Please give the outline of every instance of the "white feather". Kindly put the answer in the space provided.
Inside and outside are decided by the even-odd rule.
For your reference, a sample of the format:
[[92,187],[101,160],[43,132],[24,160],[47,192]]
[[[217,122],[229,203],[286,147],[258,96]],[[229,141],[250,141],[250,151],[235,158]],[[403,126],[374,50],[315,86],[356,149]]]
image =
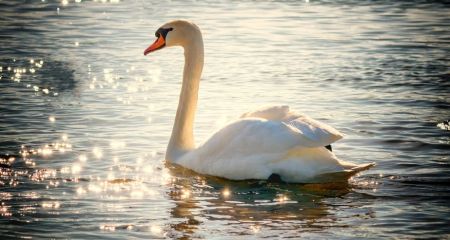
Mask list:
[[[166,160],[183,166],[203,174],[212,175],[236,180],[251,179],[266,179],[273,174],[277,174],[286,182],[316,182],[345,181],[352,175],[373,165],[374,164],[357,165],[341,161],[331,152],[323,147],[340,139],[343,135],[332,127],[301,114],[290,111],[289,106],[274,106],[261,108],[245,114],[238,120],[226,126],[212,135],[206,142],[197,148],[194,147],[193,130],[194,117],[197,104],[200,78],[203,66],[204,52],[202,36],[200,30],[195,24],[186,21],[176,20],[163,25],[160,29],[174,29],[166,34],[165,39],[158,39],[155,44],[165,41],[165,47],[182,46],[185,51],[185,64],[183,76],[183,83],[179,103],[171,138],[166,153]],[[146,53],[162,47],[152,45]]]

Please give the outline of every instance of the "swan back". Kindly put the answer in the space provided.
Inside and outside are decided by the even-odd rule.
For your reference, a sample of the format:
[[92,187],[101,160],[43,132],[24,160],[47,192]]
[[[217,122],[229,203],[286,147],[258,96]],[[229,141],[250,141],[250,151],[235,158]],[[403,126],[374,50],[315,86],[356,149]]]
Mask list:
[[289,106],[270,106],[268,107],[262,107],[250,112],[248,112],[242,115],[241,118],[253,118],[251,117],[261,118],[274,121],[280,121],[298,130],[302,135],[306,137],[311,141],[315,142],[315,146],[326,146],[342,138],[344,135],[334,128],[326,124],[313,119],[304,114],[294,112],[290,110]]

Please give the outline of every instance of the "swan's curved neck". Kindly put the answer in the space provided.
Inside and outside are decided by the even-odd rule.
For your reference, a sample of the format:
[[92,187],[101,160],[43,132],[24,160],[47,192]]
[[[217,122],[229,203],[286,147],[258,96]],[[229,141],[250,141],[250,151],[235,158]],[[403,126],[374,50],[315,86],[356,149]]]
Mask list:
[[204,59],[204,55],[203,42],[200,33],[199,36],[191,39],[184,46],[185,63],[184,67],[182,87],[180,95],[178,107],[173,128],[172,133],[166,153],[166,160],[170,161],[174,161],[182,155],[195,147],[193,132],[194,119],[197,105],[199,85]]

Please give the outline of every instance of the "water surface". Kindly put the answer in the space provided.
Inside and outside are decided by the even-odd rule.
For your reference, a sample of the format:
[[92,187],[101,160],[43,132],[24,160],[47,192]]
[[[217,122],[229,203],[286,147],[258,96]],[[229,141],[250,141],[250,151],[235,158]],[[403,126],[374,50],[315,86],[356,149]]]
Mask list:
[[[236,2],[154,1],[0,1],[0,235],[9,238],[181,238],[219,239],[300,238],[448,238],[450,233],[450,175],[449,160],[450,138],[450,81],[449,77],[450,35],[449,4],[424,1],[339,1],[335,3],[324,1],[242,1]],[[278,184],[259,181],[236,182],[203,176],[164,163],[164,155],[176,111],[183,63],[182,49],[164,49],[144,58],[143,51],[154,39],[154,32],[163,23],[180,17],[197,23],[203,31],[206,56],[195,129],[196,139],[199,144],[215,129],[246,111],[265,104],[284,104],[334,126],[347,136],[332,147],[339,158],[358,163],[376,162],[377,166],[352,179],[344,186],[324,185]]]

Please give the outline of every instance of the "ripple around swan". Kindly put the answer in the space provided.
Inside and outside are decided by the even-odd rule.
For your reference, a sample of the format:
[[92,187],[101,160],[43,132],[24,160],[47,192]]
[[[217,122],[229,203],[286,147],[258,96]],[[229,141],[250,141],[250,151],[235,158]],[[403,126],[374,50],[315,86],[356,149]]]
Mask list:
[[[70,1],[0,1],[0,236],[7,238],[147,238],[221,238],[336,238],[349,239],[372,238],[446,238],[449,234],[449,118],[449,5],[444,2],[414,1],[381,2],[363,1],[276,1],[264,2],[244,1],[234,4],[224,1],[210,2]],[[206,56],[196,122],[196,137],[199,142],[225,123],[246,111],[264,104],[285,104],[334,126],[347,136],[332,147],[339,158],[358,163],[377,162],[376,167],[357,176],[344,185],[281,184],[250,180],[238,182],[206,176],[165,164],[164,157],[178,98],[182,66],[182,49],[168,49],[144,58],[142,52],[153,40],[153,31],[162,23],[175,18],[185,18],[197,22],[203,30]]]

